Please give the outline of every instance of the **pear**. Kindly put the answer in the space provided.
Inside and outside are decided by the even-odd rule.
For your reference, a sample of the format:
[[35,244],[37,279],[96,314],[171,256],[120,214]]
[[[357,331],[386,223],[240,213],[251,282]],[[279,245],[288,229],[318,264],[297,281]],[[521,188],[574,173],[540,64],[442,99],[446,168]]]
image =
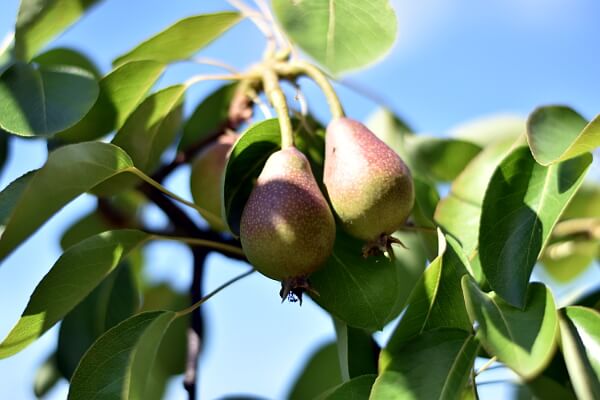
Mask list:
[[221,216],[221,179],[226,166],[229,153],[238,135],[226,133],[222,135],[214,142],[209,145],[198,154],[192,163],[190,179],[190,190],[195,204],[208,212],[199,212],[203,217],[215,231],[222,232],[229,231]]
[[291,146],[274,153],[268,158],[242,213],[240,228],[240,239],[244,253],[257,270],[268,277],[282,282],[281,298],[295,301],[297,296],[301,302],[302,290],[311,290],[308,281],[308,276],[322,267],[332,252],[335,236],[335,220],[327,202],[314,178],[308,159],[299,151]]
[[324,183],[333,209],[346,231],[353,236],[367,242],[365,249],[366,255],[371,254],[372,249],[389,250],[389,241],[399,243],[389,236],[404,224],[412,209],[414,202],[414,186],[409,169],[398,155],[365,126],[361,123],[346,117],[341,117],[331,121],[327,127],[324,172]]

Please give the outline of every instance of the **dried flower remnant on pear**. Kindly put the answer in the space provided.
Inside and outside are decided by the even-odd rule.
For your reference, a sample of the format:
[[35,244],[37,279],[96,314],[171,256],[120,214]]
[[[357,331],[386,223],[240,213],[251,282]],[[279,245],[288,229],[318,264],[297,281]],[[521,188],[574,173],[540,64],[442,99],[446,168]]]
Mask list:
[[414,203],[414,190],[412,178],[408,167],[396,153],[360,122],[343,117],[332,120],[328,126],[326,136],[326,147],[324,173],[324,183],[334,211],[346,231],[353,236],[367,242],[362,252],[366,256],[382,251],[386,251],[391,254],[391,244],[400,242],[390,235],[403,226],[411,211]]
[[289,147],[274,153],[269,157],[243,210],[240,227],[240,236],[242,247],[248,259],[259,272],[271,278],[282,282],[281,299],[288,298],[293,301],[297,298],[302,300],[302,291],[311,290],[308,281],[309,275],[321,268],[332,252],[335,239],[335,220],[327,202],[319,188],[307,159],[302,153],[293,147]]

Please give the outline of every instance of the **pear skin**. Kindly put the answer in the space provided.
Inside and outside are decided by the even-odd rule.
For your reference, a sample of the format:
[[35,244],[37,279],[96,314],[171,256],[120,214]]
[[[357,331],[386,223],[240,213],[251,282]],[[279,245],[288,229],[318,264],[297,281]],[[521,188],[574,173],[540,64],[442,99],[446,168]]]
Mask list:
[[414,189],[411,175],[407,166],[396,153],[360,122],[343,117],[332,120],[327,128],[324,173],[324,183],[333,209],[346,231],[354,237],[373,243],[379,243],[402,226],[411,212],[414,202]]
[[258,271],[270,278],[281,281],[284,287],[281,294],[284,299],[289,292],[297,293],[295,289],[308,289],[306,277],[322,267],[332,252],[335,236],[335,220],[327,202],[320,190],[314,177],[308,160],[301,152],[294,148],[286,148],[272,154],[268,159],[243,210],[240,227],[240,236],[242,247],[248,259]]

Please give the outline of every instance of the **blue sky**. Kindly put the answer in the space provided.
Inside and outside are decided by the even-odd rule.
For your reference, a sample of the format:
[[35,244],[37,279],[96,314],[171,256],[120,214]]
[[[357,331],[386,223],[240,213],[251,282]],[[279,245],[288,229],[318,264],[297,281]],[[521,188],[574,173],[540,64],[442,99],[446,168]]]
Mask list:
[[[417,130],[442,135],[457,124],[480,116],[503,113],[525,116],[538,105],[556,103],[571,105],[589,119],[600,112],[600,2],[595,0],[423,0],[395,0],[394,4],[399,17],[399,39],[389,57],[368,69],[351,75],[347,79],[380,95]],[[200,367],[200,394],[202,399],[213,399],[232,393],[254,394],[273,399],[281,399],[309,351],[334,336],[332,324],[326,314],[308,300],[301,308],[294,304],[280,304],[277,283],[256,274],[219,294],[206,305],[208,336]],[[111,60],[140,41],[185,16],[231,8],[223,1],[107,0],[50,46],[70,46],[85,50],[106,73]],[[58,236],[69,223],[92,208],[94,203],[92,197],[84,196],[67,207],[13,254],[0,268],[0,337],[7,333],[24,307],[31,292],[59,255]],[[37,366],[51,351],[57,332],[55,328],[39,341],[12,358],[0,361],[0,399],[32,399],[31,383]],[[219,58],[242,68],[257,60],[262,52],[263,40],[252,24],[243,22],[204,52],[205,57]],[[156,281],[166,280],[184,290],[190,278],[190,258],[183,245],[159,243],[148,247],[150,277]],[[0,176],[0,188],[28,170],[41,166],[46,156],[44,143],[16,139],[8,167]],[[216,255],[210,258],[206,283],[207,290],[242,271],[245,266]],[[344,88],[339,90],[348,115],[362,119],[375,109],[375,104]],[[213,68],[176,64],[161,81],[160,87],[183,80],[195,73],[218,72]],[[3,0],[0,9],[0,38],[12,29],[18,5],[18,0]],[[170,188],[189,198],[187,183],[189,171],[185,168],[178,171],[167,183]],[[308,87],[309,105],[322,118],[328,117],[323,99],[313,87]],[[188,110],[216,84],[209,83],[194,87],[185,106]],[[490,385],[485,388],[482,398],[501,398],[506,392]],[[178,380],[169,389],[169,398],[180,399],[184,395]],[[66,385],[60,385],[49,398],[60,399],[66,396]],[[162,217],[156,209],[148,209],[148,216],[159,223]],[[559,288],[560,293],[567,293],[570,288]]]

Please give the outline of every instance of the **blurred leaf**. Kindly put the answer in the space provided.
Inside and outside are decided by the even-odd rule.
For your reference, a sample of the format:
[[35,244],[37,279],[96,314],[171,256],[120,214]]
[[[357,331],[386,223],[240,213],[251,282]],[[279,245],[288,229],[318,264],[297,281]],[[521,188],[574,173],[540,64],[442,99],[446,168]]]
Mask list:
[[15,326],[0,344],[0,358],[6,358],[18,352],[37,339],[77,305],[101,282],[116,268],[122,258],[126,256],[128,252],[143,242],[149,239],[149,235],[143,232],[134,230],[122,230],[105,232],[87,239],[68,249],[58,260],[47,275],[43,278],[34,291],[23,314]]
[[358,328],[354,328],[341,321],[334,318],[334,324],[337,338],[336,343],[338,351],[339,364],[342,380],[345,381],[367,374],[377,374],[377,359],[380,349],[378,345],[374,340],[369,332],[363,330]]
[[[132,161],[124,151],[114,145],[97,142],[86,142],[62,147],[51,153],[45,165],[32,176],[27,178],[28,183],[26,188],[20,189],[22,193],[10,211],[10,215],[7,220],[5,229],[0,239],[0,260],[3,259],[32,234],[55,213],[68,203],[79,195],[84,193],[110,177],[125,171],[132,166]],[[14,199],[18,191],[11,191],[10,199]]]
[[[268,119],[255,124],[246,130],[237,141],[231,151],[224,174],[223,185],[223,208],[222,213],[231,232],[235,235],[239,235],[239,229],[242,211],[254,186],[255,180],[260,173],[268,157],[274,152],[280,148],[280,135],[278,119]],[[313,173],[317,181],[321,181],[322,173],[322,164],[323,138],[314,132],[310,132],[296,119],[292,120],[297,140],[297,148],[309,157]]]
[[[190,322],[189,317],[180,317],[173,321],[164,335],[157,352],[156,359],[152,367],[149,378],[147,382],[143,398],[145,400],[158,400],[162,399],[168,381],[172,376],[184,373],[187,347],[186,334]],[[148,288],[144,293],[144,302],[142,311],[166,310],[174,311],[182,309],[189,305],[189,295],[175,292],[171,287],[166,284],[161,284]]]
[[0,192],[0,234],[2,234],[17,203],[20,197],[35,174],[38,170],[34,170],[26,173],[12,182]]
[[457,399],[457,394],[463,392],[468,382],[479,346],[477,340],[471,335],[464,331],[452,329],[442,329],[423,333],[407,343],[394,357],[388,367],[379,376],[375,382],[369,399],[373,400],[386,399]]
[[479,230],[479,255],[483,271],[492,289],[510,304],[519,307],[524,307],[527,287],[533,267],[562,211],[580,186],[593,158],[588,154],[547,167],[537,164],[531,155],[529,148],[521,147],[516,149],[500,163],[491,180],[484,199]]
[[461,278],[468,273],[469,263],[459,244],[451,236],[442,237],[438,240],[442,243],[447,242],[437,258],[430,265],[417,283],[409,298],[407,308],[389,340],[380,357],[380,368],[385,368],[389,363],[402,348],[406,342],[424,332],[442,328],[454,328],[463,330],[469,333],[472,331],[472,325],[467,314],[461,286]]
[[182,121],[183,100],[186,86],[182,85],[175,85],[159,91],[146,98],[132,113],[111,142],[120,147],[130,155],[136,167],[145,172],[150,172],[155,169],[164,151],[173,141]]
[[495,356],[525,379],[533,378],[543,370],[551,360],[555,350],[558,337],[558,320],[554,301],[550,290],[540,283],[532,283],[529,287],[525,304],[523,310],[514,307],[504,301],[493,292],[489,294],[482,292],[474,281],[468,277],[464,277],[462,283],[467,309],[472,322],[478,324],[477,336],[488,353]]
[[574,196],[562,214],[561,219],[583,218],[594,217],[600,218],[600,185],[584,182]]
[[88,400],[91,393],[97,399],[143,399],[145,389],[157,351],[164,334],[178,314],[171,311],[155,311],[138,314],[122,322],[105,333],[97,340],[84,356],[72,378],[68,396],[68,400]]
[[59,369],[65,378],[70,379],[83,355],[98,337],[106,331],[137,312],[139,307],[140,299],[138,290],[133,279],[132,271],[128,262],[123,260],[120,265],[105,278],[87,297],[65,316],[60,326],[57,350],[57,361]]
[[228,120],[229,116],[229,107],[238,86],[238,85],[235,83],[222,86],[207,96],[196,108],[185,124],[183,130],[183,135],[178,146],[178,151],[184,151],[194,144],[218,132],[224,127]]
[[100,80],[102,76],[94,62],[86,55],[74,49],[63,47],[57,47],[40,54],[33,58],[32,62],[49,67],[52,66],[72,66],[77,67],[90,73],[98,80]]
[[56,354],[51,354],[37,370],[34,379],[34,393],[37,398],[40,398],[46,395],[48,391],[50,391],[62,377],[60,372],[58,369],[56,361]]
[[406,137],[412,135],[412,128],[392,112],[384,108],[378,109],[369,116],[366,122],[366,126],[380,139],[393,149],[400,157],[406,161],[407,156],[404,142]]
[[17,18],[15,36],[15,49],[17,57],[24,61],[28,61],[43,47],[51,40],[79,19],[86,10],[101,0],[21,0],[20,6]]
[[569,240],[548,245],[542,255],[541,262],[544,268],[553,279],[559,282],[564,283],[571,281],[578,276],[590,266],[595,258],[600,254],[600,241],[594,240],[587,241]]
[[274,0],[272,4],[276,17],[288,36],[308,54],[334,74],[363,67],[383,57],[391,48],[396,38],[397,30],[397,18],[388,0],[372,0],[367,2],[359,0],[339,0],[335,1],[311,0],[296,2],[285,0]]
[[572,158],[591,151],[600,145],[600,115],[593,121],[588,124],[585,118],[569,107],[561,106],[546,106],[535,109],[529,117],[527,124],[527,137],[531,151],[536,161],[545,166]]
[[74,126],[57,134],[56,138],[69,142],[77,142],[97,139],[114,130],[120,129],[127,119],[165,70],[165,65],[154,61],[134,61],[119,66],[101,79],[99,83],[100,91],[98,99],[86,116]]
[[519,116],[510,114],[495,114],[474,119],[460,124],[450,129],[449,134],[454,137],[474,143],[482,147],[486,147],[501,141],[514,141],[526,132],[526,119]]
[[561,340],[562,350],[572,383],[578,398],[584,400],[591,400],[600,398],[600,354],[598,350],[600,346],[600,313],[590,308],[574,306],[566,308],[559,313]]
[[416,135],[405,137],[405,148],[411,160],[412,170],[418,171],[418,175],[427,176],[436,181],[451,181],[457,177],[474,157],[481,151],[481,147],[470,142],[462,140],[447,138],[440,138],[422,135]]
[[332,342],[319,347],[308,359],[295,381],[289,395],[287,397],[288,400],[298,400],[313,399],[322,393],[341,384],[342,380],[340,372],[337,347],[336,343]]
[[183,19],[143,42],[133,49],[114,60],[114,65],[120,65],[126,62],[136,60],[153,60],[165,63],[186,59],[210,43],[242,19],[238,12],[221,12],[212,14],[198,15]]
[[86,115],[98,97],[99,90],[97,81],[89,72],[75,67],[65,66],[37,66],[21,63],[16,63],[2,73],[0,77],[0,127],[11,133],[23,136],[50,136],[74,125]]
[[394,236],[400,239],[410,250],[394,247],[395,256],[393,262],[382,255],[363,258],[361,250],[363,243],[347,235],[339,229],[337,235],[332,256],[328,260],[323,268],[311,275],[311,285],[320,295],[312,297],[314,301],[334,316],[351,326],[369,331],[380,330],[398,315],[404,307],[407,299],[425,268],[425,256],[420,250],[418,239],[414,234],[397,232]]
[[362,375],[364,376],[357,377],[323,393],[315,398],[315,400],[329,400],[368,399],[371,389],[376,378],[376,375]]

